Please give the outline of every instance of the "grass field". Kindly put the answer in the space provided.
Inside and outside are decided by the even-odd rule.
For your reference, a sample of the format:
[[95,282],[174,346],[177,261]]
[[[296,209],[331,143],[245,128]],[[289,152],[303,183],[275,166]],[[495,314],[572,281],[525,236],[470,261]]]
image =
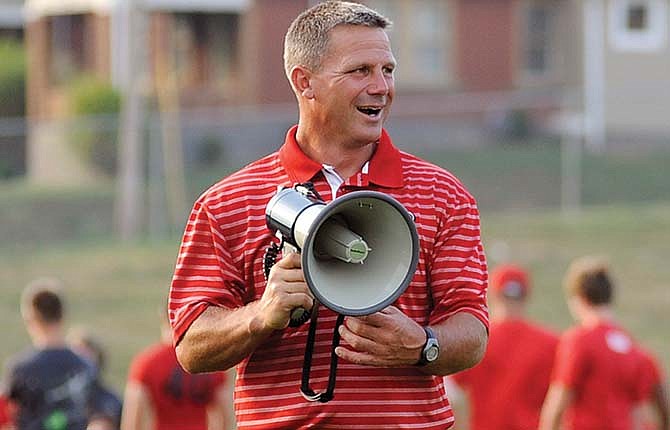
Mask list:
[[[535,289],[529,310],[532,317],[561,331],[572,323],[565,304],[561,287],[562,277],[571,259],[586,254],[598,254],[609,257],[618,286],[616,308],[620,319],[643,344],[656,352],[666,370],[670,370],[670,344],[667,333],[670,328],[670,233],[670,151],[600,154],[585,154],[582,192],[584,209],[568,216],[559,212],[561,171],[559,147],[545,146],[501,146],[481,151],[458,151],[419,154],[454,172],[476,196],[481,209],[484,246],[491,266],[504,261],[517,261],[530,269]],[[65,282],[70,325],[84,325],[101,337],[109,352],[107,378],[120,392],[123,388],[130,359],[141,349],[158,338],[158,312],[165,304],[180,237],[143,238],[132,244],[122,244],[112,240],[113,188],[110,184],[79,189],[40,188],[10,182],[0,184],[0,322],[3,329],[0,362],[29,344],[18,310],[20,292],[27,282],[41,276],[59,277]],[[193,198],[232,167],[214,166],[189,173],[189,197]]]
[[[483,238],[490,264],[511,259],[529,267],[535,284],[535,291],[530,310],[532,316],[559,330],[571,323],[559,284],[570,259],[585,254],[602,254],[610,259],[619,286],[617,310],[621,320],[646,345],[659,354],[666,369],[670,369],[670,345],[667,341],[667,332],[670,325],[670,267],[667,263],[670,253],[670,204],[634,208],[613,206],[593,208],[567,219],[553,212],[538,211],[497,215],[483,215]],[[86,325],[104,339],[110,354],[108,379],[116,388],[122,389],[131,356],[158,337],[158,311],[165,302],[178,246],[178,237],[167,241],[126,245],[110,241],[82,241],[18,248],[3,247],[0,253],[0,323],[3,328],[3,343],[0,360],[27,345],[29,340],[23,329],[18,311],[20,291],[27,282],[39,276],[54,276],[64,280],[70,312],[70,325]]]

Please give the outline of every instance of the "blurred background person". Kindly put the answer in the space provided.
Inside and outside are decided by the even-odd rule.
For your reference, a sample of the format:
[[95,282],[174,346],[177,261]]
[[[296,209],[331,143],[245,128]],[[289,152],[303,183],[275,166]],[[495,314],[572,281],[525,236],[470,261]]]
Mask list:
[[172,341],[172,332],[168,321],[167,310],[162,310],[161,315],[161,341],[150,346],[135,356],[131,362],[123,400],[121,430],[221,430],[234,428],[232,392],[227,385],[227,374],[222,372],[198,374],[187,374],[178,363]]
[[23,292],[21,303],[21,311],[26,328],[35,348],[17,356],[8,363],[4,385],[6,394],[17,408],[16,425],[19,430],[85,430],[88,423],[91,401],[91,394],[96,377],[94,368],[90,363],[73,352],[66,344],[64,329],[65,308],[60,293],[60,283],[52,279],[40,279],[29,284]]
[[670,416],[668,402],[668,397],[665,378],[660,365],[652,352],[643,350],[644,367],[643,368],[642,404],[636,412],[635,421],[635,430],[670,430]]
[[559,344],[550,388],[542,410],[540,430],[629,430],[633,428],[633,412],[643,400],[644,387],[648,385],[645,380],[645,359],[641,350],[628,332],[616,321],[613,308],[614,286],[607,263],[601,258],[588,256],[573,261],[567,271],[564,280],[568,306],[577,324],[562,335]]
[[474,430],[528,430],[537,428],[541,407],[548,388],[558,337],[551,331],[527,319],[526,310],[531,288],[529,274],[519,266],[512,264],[498,265],[490,274],[489,300],[492,319],[489,344],[485,357],[479,365],[451,376],[450,386],[454,383],[466,393],[469,407],[469,429]]
[[96,383],[93,389],[92,398],[92,409],[89,423],[88,430],[119,430],[122,410],[122,402],[120,396],[106,384],[103,378],[104,371],[107,363],[107,355],[104,347],[101,341],[89,331],[81,327],[68,331],[67,340],[71,348],[78,354],[91,362],[95,367],[97,371],[97,376]]

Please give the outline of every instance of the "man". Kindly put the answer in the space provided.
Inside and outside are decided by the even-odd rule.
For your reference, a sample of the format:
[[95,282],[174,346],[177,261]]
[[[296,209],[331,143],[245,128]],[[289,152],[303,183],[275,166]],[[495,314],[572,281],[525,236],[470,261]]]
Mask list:
[[540,430],[594,430],[598,429],[619,430],[629,430],[633,427],[632,411],[643,401],[645,364],[643,354],[632,338],[615,320],[612,305],[614,287],[607,264],[601,259],[594,257],[584,257],[574,261],[567,271],[564,281],[569,308],[578,325],[562,335],[559,344],[550,388],[541,413]]
[[[363,5],[345,2],[325,2],[306,10],[293,21],[286,36],[284,49],[285,71],[299,103],[299,124],[289,130],[282,149],[246,167],[210,188],[195,204],[186,227],[170,293],[170,311],[179,361],[190,372],[221,370],[237,365],[235,404],[238,426],[257,429],[336,428],[400,428],[445,429],[453,426],[454,417],[443,387],[442,376],[473,366],[482,358],[487,340],[488,314],[485,297],[487,282],[486,264],[480,237],[479,215],[475,201],[459,181],[442,169],[396,149],[383,127],[395,94],[393,74],[396,64],[385,29],[391,22]],[[375,190],[393,196],[415,216],[421,249],[417,270],[409,287],[392,306],[366,317],[347,317],[340,329],[342,343],[335,351],[340,360],[334,401],[311,404],[298,392],[308,327],[288,327],[291,312],[295,307],[312,308],[312,299],[302,271],[298,253],[285,254],[272,268],[265,282],[262,255],[275,238],[265,225],[265,207],[279,187],[309,182],[326,201],[355,190]],[[326,308],[319,309],[319,323],[312,360],[311,384],[314,391],[323,391],[328,377],[335,313]]]
[[222,372],[195,375],[187,374],[178,363],[172,341],[172,336],[166,312],[161,312],[161,339],[159,343],[150,346],[134,357],[131,363],[125,392],[121,426],[121,430],[224,430],[233,428],[232,407],[232,390],[228,390],[226,384],[226,375]]
[[541,409],[549,384],[558,338],[556,334],[526,319],[526,308],[531,288],[529,276],[522,268],[512,264],[499,265],[490,275],[489,299],[492,315],[489,346],[482,362],[473,368],[453,375],[452,379],[467,392],[469,402],[470,430],[520,430],[537,429]]
[[6,386],[8,397],[17,406],[16,425],[19,430],[84,430],[87,426],[91,405],[91,392],[95,382],[96,374],[95,369],[90,364],[67,347],[63,330],[64,308],[61,297],[58,292],[59,285],[57,281],[43,278],[32,283],[22,293],[21,312],[28,332],[35,348],[17,358],[8,367]]

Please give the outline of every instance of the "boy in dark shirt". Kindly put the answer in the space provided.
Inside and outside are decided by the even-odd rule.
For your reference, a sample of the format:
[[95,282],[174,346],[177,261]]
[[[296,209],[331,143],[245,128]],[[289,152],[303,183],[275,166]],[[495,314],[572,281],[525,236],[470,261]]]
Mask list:
[[96,378],[95,368],[87,361],[76,354],[66,346],[63,326],[64,306],[58,291],[58,282],[44,279],[31,283],[25,290],[22,297],[21,310],[25,325],[33,343],[34,348],[15,357],[7,366],[4,388],[5,394],[17,407],[16,424],[18,430],[86,430],[91,406],[91,394]]

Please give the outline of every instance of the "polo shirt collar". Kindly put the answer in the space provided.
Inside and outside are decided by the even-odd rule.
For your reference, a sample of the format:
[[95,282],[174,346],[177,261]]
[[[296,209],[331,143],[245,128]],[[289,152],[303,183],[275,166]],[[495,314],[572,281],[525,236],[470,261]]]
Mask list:
[[[383,187],[395,188],[402,187],[403,181],[400,151],[394,146],[386,130],[383,130],[376,149],[369,162],[369,168],[367,176],[368,181]],[[322,165],[308,157],[299,146],[295,138],[298,124],[288,130],[284,144],[279,151],[279,158],[291,181],[295,183],[302,183],[310,180],[322,170]]]

